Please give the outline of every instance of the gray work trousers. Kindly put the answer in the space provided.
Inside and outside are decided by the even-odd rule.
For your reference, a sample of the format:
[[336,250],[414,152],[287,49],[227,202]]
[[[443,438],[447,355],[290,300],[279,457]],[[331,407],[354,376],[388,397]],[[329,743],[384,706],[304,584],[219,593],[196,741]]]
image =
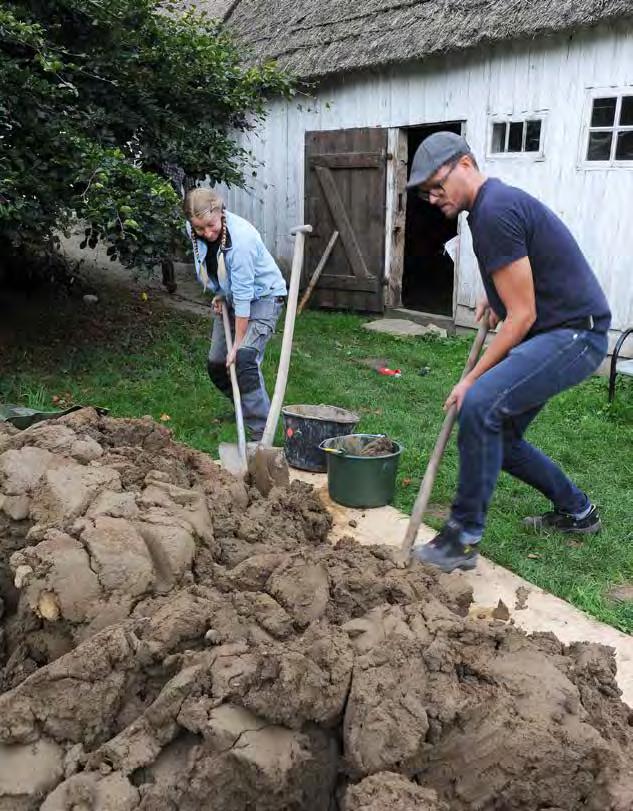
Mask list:
[[[281,299],[273,297],[252,301],[247,332],[236,354],[236,370],[240,392],[244,421],[253,441],[261,440],[270,406],[270,402],[261,370],[261,366],[266,346],[274,332],[283,304]],[[207,364],[208,372],[213,384],[226,396],[232,400],[232,391],[226,361],[228,351],[224,331],[222,316],[214,313],[212,326],[211,341]],[[235,335],[235,318],[233,309],[229,306],[229,316],[233,339]]]

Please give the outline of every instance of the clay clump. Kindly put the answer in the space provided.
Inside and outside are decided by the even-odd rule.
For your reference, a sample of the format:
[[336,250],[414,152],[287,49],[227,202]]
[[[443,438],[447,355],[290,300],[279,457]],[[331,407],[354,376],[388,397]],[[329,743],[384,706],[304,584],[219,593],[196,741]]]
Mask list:
[[310,487],[296,482],[265,497],[221,470],[207,456],[174,442],[169,431],[151,420],[115,420],[86,409],[20,432],[0,427],[0,811],[245,811],[370,811],[410,809],[465,811],[559,809],[563,811],[627,811],[633,807],[633,741],[630,710],[619,700],[613,650],[589,643],[564,646],[550,634],[528,636],[501,620],[479,621],[468,614],[473,595],[459,578],[440,576],[420,565],[404,569],[387,547],[362,547],[347,539],[334,546],[328,540],[331,519]]

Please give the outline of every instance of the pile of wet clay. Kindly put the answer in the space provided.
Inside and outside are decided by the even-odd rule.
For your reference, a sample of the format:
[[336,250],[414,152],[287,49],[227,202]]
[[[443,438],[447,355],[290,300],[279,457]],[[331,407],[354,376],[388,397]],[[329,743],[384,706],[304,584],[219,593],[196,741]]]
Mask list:
[[543,811],[626,811],[633,808],[633,749],[630,711],[619,699],[612,650],[592,644],[561,645],[552,634],[527,636],[510,625],[467,617],[471,596],[460,577],[439,576],[419,565],[401,569],[387,548],[328,542],[330,519],[309,486],[296,483],[265,498],[223,472],[204,455],[173,442],[168,431],[150,420],[115,420],[87,409],[22,431],[0,428],[0,811],[335,811],[468,811],[528,809]]

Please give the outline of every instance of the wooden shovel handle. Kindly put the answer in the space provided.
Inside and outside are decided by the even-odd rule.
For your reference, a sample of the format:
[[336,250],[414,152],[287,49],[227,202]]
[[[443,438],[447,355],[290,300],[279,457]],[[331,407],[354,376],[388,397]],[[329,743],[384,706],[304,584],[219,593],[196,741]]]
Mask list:
[[[232,389],[236,419],[236,423],[238,438],[238,451],[246,468],[247,462],[247,456],[245,432],[241,402],[241,397],[234,362],[229,367],[229,372]],[[227,352],[230,354],[233,348],[233,343],[227,306],[224,300],[222,302],[222,314]]]
[[266,424],[261,441],[261,445],[268,447],[272,446],[285,394],[291,354],[298,296],[304,254],[305,236],[312,232],[312,227],[308,225],[301,225],[292,229],[291,233],[296,237],[287,301],[281,352],[275,388]]
[[[457,408],[454,404],[448,410],[423,478],[412,512],[402,546],[402,552],[408,558],[418,533],[423,518],[426,511],[438,469],[457,417]],[[488,312],[485,312],[470,351],[467,361],[460,379],[461,380],[473,369],[477,362],[487,336],[489,319]]]

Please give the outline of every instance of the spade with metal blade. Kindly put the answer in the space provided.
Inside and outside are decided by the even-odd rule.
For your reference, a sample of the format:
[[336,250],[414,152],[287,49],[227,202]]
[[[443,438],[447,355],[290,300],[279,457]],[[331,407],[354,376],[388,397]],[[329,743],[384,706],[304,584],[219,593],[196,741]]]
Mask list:
[[285,394],[291,355],[298,296],[304,256],[305,236],[313,231],[311,225],[301,225],[292,229],[291,234],[295,235],[295,245],[289,287],[280,360],[273,397],[262,439],[256,449],[254,459],[249,461],[255,485],[263,495],[268,495],[273,486],[287,486],[289,482],[289,471],[283,448],[272,447]]

